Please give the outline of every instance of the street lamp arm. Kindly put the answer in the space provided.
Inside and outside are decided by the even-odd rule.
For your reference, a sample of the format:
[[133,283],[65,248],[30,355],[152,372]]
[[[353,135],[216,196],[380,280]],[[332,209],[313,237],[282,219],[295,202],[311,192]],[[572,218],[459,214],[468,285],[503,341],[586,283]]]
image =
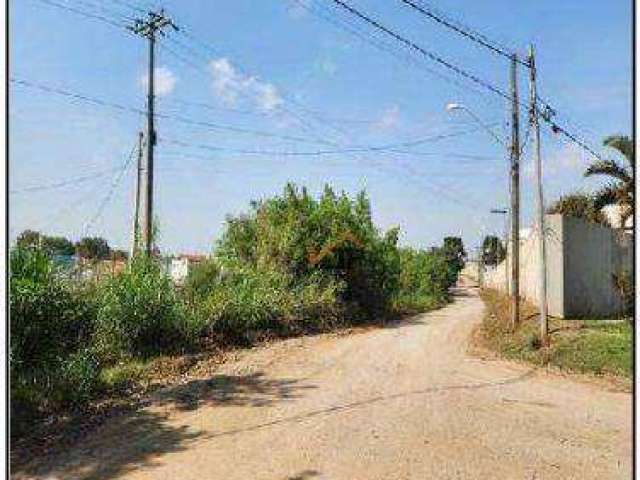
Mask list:
[[505,141],[498,136],[495,132],[472,111],[466,107],[462,106],[461,108],[465,111],[480,125],[495,139],[498,144],[506,148],[509,148]]
[[446,106],[447,111],[459,110],[463,110],[474,120],[486,131],[487,131],[498,144],[508,149],[507,143],[502,139],[477,115],[471,110],[464,105],[455,103],[451,103]]

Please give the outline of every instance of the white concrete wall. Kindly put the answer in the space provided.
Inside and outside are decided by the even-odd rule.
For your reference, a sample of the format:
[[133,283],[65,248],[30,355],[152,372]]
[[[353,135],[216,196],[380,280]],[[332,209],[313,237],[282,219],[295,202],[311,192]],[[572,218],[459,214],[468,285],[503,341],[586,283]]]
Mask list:
[[618,274],[624,267],[632,272],[632,243],[630,235],[604,226],[588,224],[576,218],[564,217],[564,224],[564,259],[565,309],[574,316],[608,316],[622,313],[622,300],[614,286],[614,274]]
[[[605,227],[587,223],[579,219],[560,215],[545,215],[545,242],[547,262],[547,307],[550,315],[565,318],[572,318],[590,316],[609,316],[618,314],[621,309],[621,300],[614,287],[612,276],[627,264],[631,269],[632,243],[615,230]],[[539,233],[533,230],[527,238],[521,239],[520,246],[520,295],[536,305],[540,297],[538,279],[540,264],[538,252]],[[493,271],[484,274],[485,286],[505,291],[505,262],[501,262]],[[511,250],[507,254],[511,259]]]

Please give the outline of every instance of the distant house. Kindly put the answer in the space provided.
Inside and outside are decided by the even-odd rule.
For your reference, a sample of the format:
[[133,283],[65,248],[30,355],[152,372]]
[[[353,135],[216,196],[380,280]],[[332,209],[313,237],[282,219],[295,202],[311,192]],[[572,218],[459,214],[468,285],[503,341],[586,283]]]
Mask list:
[[603,212],[609,223],[613,228],[624,228],[628,230],[633,230],[633,214],[628,217],[625,224],[626,225],[622,225],[622,213],[625,208],[618,205],[611,205],[603,208]]
[[206,259],[206,256],[194,254],[180,254],[180,255],[169,257],[166,262],[166,269],[173,282],[177,284],[183,284],[192,269]]

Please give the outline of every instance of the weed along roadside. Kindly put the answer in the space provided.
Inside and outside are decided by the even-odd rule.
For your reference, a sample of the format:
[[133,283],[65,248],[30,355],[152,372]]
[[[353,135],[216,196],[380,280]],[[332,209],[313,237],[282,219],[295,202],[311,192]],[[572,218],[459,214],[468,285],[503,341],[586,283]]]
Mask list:
[[183,286],[174,285],[155,257],[135,256],[123,270],[93,282],[70,276],[57,269],[45,249],[18,246],[11,251],[11,430],[15,445],[12,461],[19,463],[36,453],[30,440],[48,437],[42,433],[49,428],[50,437],[59,442],[78,419],[108,410],[110,404],[120,408],[133,407],[152,383],[171,383],[197,362],[228,348],[249,347],[264,339],[329,331],[352,326],[376,324],[407,314],[427,311],[444,305],[463,265],[464,249],[459,238],[445,238],[443,246],[422,250],[398,247],[399,229],[382,232],[372,223],[370,202],[363,191],[354,198],[334,192],[328,185],[317,199],[304,190],[288,184],[281,195],[252,204],[248,213],[229,218],[211,256],[192,271]]
[[549,318],[550,345],[545,348],[540,346],[538,317],[536,309],[526,302],[521,305],[520,321],[515,331],[510,327],[508,299],[498,291],[486,289],[480,293],[485,305],[485,315],[474,336],[475,348],[490,350],[505,358],[554,368],[563,372],[574,374],[585,374],[590,377],[599,377],[615,388],[630,391],[633,371],[632,327],[627,320],[580,319],[578,320]]

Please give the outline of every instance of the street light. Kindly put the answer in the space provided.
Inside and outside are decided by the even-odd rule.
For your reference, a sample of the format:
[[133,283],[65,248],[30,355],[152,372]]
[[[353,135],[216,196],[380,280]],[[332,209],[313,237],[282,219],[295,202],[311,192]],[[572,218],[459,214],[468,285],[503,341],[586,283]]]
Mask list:
[[[507,295],[511,295],[512,299],[512,313],[514,325],[518,316],[518,306],[517,299],[519,295],[518,276],[517,272],[518,264],[518,251],[519,247],[517,237],[517,233],[512,233],[511,239],[512,245],[511,253],[514,258],[511,275],[512,277],[511,286],[508,280],[509,274],[507,266],[509,265],[508,256],[508,246],[505,265],[506,289]],[[464,111],[489,134],[502,147],[509,151],[514,152],[509,144],[496,134],[478,115],[464,105],[456,102],[449,102],[445,108],[447,112]],[[511,215],[511,225],[517,225],[518,214],[519,210],[517,204],[517,191],[514,192],[510,182],[509,187],[509,192],[512,208],[509,212]],[[513,181],[513,163],[511,166],[511,178]],[[512,286],[513,292],[510,291]]]
[[463,111],[467,113],[475,121],[494,138],[498,144],[508,149],[508,146],[505,141],[498,136],[486,123],[482,121],[480,117],[471,110],[464,105],[458,103],[452,102],[447,104],[445,108],[447,112]]

